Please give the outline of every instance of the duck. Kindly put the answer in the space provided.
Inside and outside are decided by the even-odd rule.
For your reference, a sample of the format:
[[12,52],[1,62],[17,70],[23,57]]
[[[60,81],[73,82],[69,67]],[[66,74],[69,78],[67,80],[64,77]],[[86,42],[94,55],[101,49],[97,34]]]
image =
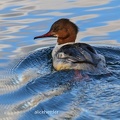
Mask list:
[[104,71],[106,67],[106,64],[105,57],[97,52],[94,47],[86,43],[84,43],[76,42],[76,39],[79,29],[77,25],[68,19],[66,18],[61,18],[53,23],[49,31],[45,34],[38,36],[34,37],[34,39],[49,37],[53,37],[57,38],[57,42],[55,46],[52,51],[53,66],[56,71],[72,69],[77,70],[83,70],[87,71],[94,72]]

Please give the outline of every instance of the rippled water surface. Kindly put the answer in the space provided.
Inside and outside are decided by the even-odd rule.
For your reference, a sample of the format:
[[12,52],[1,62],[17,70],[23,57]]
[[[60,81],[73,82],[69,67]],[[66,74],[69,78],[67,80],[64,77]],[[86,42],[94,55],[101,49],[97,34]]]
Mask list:
[[[119,120],[120,118],[120,1],[118,0],[46,0],[23,0],[19,1],[15,0],[1,0],[0,3],[0,73],[0,120],[70,120]],[[68,18],[74,22],[78,25],[80,31],[77,37],[77,41],[88,43],[95,47],[96,50],[101,54],[105,56],[106,60],[107,67],[109,72],[106,74],[94,75],[86,73],[83,71],[80,72],[83,76],[82,80],[76,81],[74,79],[74,70],[59,71],[59,73],[53,69],[52,64],[51,52],[56,42],[56,39],[41,39],[34,41],[33,38],[38,35],[42,34],[48,31],[52,23],[61,18]]]

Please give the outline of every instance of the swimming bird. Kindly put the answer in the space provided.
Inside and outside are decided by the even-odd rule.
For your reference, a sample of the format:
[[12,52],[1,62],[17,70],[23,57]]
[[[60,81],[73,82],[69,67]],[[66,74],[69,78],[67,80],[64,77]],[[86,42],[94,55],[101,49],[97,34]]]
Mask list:
[[47,37],[56,37],[57,39],[57,43],[52,52],[53,64],[53,66],[57,71],[62,70],[68,69],[83,70],[89,71],[93,72],[102,71],[105,69],[106,65],[105,57],[102,55],[97,53],[97,52],[91,45],[84,43],[75,43],[77,35],[77,34],[79,30],[76,24],[72,22],[68,19],[64,18],[62,18],[53,23],[53,24],[50,29],[47,33],[40,36],[35,37],[34,39],[42,38]]

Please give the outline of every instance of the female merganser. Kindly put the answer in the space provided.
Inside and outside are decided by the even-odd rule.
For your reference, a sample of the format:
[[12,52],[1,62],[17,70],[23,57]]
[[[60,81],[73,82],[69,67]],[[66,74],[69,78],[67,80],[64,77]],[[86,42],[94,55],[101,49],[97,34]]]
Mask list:
[[50,31],[47,33],[43,35],[35,37],[34,39],[48,37],[57,37],[57,43],[52,52],[53,64],[54,68],[57,70],[72,69],[79,70],[96,71],[96,72],[105,69],[106,64],[105,63],[105,57],[100,54],[98,54],[94,48],[88,44],[84,43],[75,43],[75,41],[78,31],[78,27],[72,22],[68,19],[62,18],[64,19],[60,19],[54,23],[51,27]]

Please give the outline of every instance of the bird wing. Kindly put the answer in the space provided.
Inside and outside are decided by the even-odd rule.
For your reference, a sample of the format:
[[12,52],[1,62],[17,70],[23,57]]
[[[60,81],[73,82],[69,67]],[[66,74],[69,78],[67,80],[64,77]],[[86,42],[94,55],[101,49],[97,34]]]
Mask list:
[[96,66],[99,62],[100,61],[100,57],[99,59],[97,52],[93,49],[93,47],[87,44],[83,43],[77,43],[73,44],[68,44],[63,46],[58,50],[57,54],[58,58],[63,59],[65,59],[74,63],[88,63]]

